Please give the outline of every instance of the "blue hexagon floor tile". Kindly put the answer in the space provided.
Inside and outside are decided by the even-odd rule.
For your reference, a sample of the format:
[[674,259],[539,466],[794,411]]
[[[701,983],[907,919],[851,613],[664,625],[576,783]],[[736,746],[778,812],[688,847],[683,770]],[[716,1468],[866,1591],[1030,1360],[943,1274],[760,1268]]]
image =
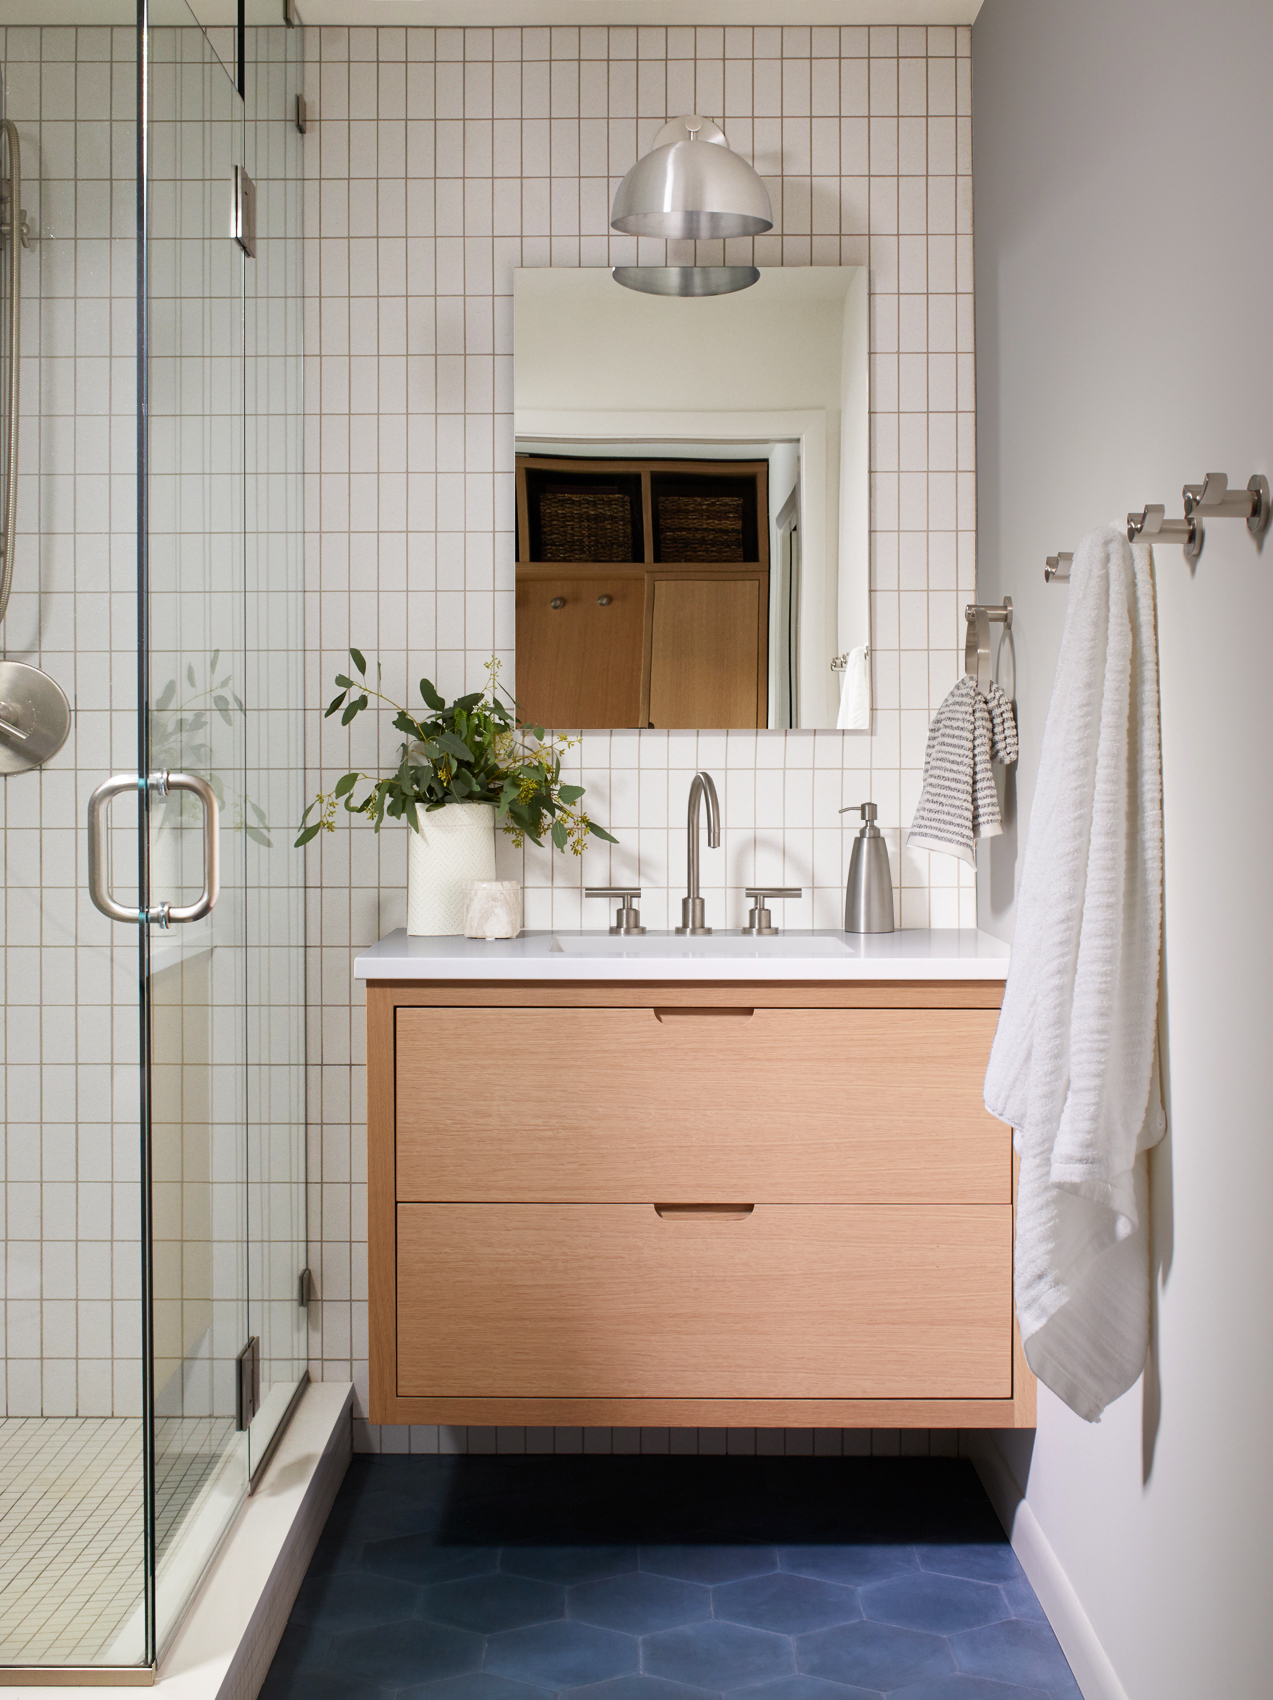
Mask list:
[[291,1617],[292,1622],[323,1628],[330,1634],[388,1623],[414,1615],[419,1601],[419,1590],[407,1584],[381,1577],[339,1571],[306,1578],[297,1597]]
[[771,1547],[756,1545],[734,1546],[683,1543],[674,1545],[644,1546],[640,1554],[640,1568],[644,1571],[705,1584],[719,1584],[771,1572],[777,1569],[777,1552]]
[[879,1700],[878,1691],[844,1685],[808,1675],[797,1674],[759,1685],[732,1690],[727,1700]]
[[500,1634],[489,1639],[484,1668],[509,1677],[532,1682],[556,1690],[594,1684],[608,1678],[636,1673],[640,1664],[637,1638],[581,1622],[561,1621]]
[[261,1691],[262,1700],[1081,1700],[1060,1648],[970,1466],[957,1460],[497,1456],[357,1458],[347,1474]]
[[432,1546],[414,1535],[369,1542],[363,1547],[357,1567],[378,1577],[389,1577],[421,1586],[495,1572],[499,1566],[500,1552],[498,1548]]
[[721,1619],[792,1636],[861,1618],[862,1612],[855,1589],[806,1576],[777,1572],[713,1589],[715,1615]]
[[959,1674],[955,1674],[924,1681],[896,1691],[889,1696],[889,1700],[1051,1700],[1046,1691],[995,1682]]
[[642,1669],[649,1673],[718,1692],[795,1673],[795,1658],[790,1638],[730,1623],[709,1622],[664,1632],[642,1640]]
[[810,1634],[796,1639],[797,1666],[802,1673],[886,1693],[923,1678],[951,1673],[956,1669],[946,1638],[890,1625],[860,1622]]
[[574,1619],[641,1636],[712,1617],[712,1592],[708,1587],[656,1574],[638,1572],[571,1587],[568,1596],[568,1615]]
[[499,1568],[511,1574],[569,1585],[601,1580],[638,1570],[638,1549],[634,1547],[591,1545],[559,1546],[529,1545],[503,1549]]
[[1068,1694],[1073,1680],[1067,1663],[1049,1624],[1009,1620],[951,1636],[951,1645],[957,1667],[966,1674]]
[[780,1553],[781,1569],[856,1588],[917,1570],[918,1566],[915,1549],[904,1545],[855,1543],[850,1545],[827,1544],[810,1547],[795,1546],[783,1548]]
[[952,1542],[939,1545],[921,1545],[915,1550],[920,1567],[924,1571],[971,1580],[1002,1584],[1016,1581],[1024,1577],[1024,1572],[1010,1546],[1006,1542],[990,1543],[965,1543]]
[[394,1690],[431,1679],[447,1677],[481,1669],[484,1644],[481,1636],[415,1619],[338,1634],[332,1638],[328,1662],[353,1678],[363,1679]]
[[719,1700],[719,1695],[714,1692],[643,1674],[636,1674],[581,1688],[563,1691],[561,1700]]
[[1001,1589],[995,1585],[919,1572],[861,1588],[859,1595],[865,1617],[872,1620],[944,1635],[1000,1621],[1010,1615]]
[[448,1624],[482,1634],[492,1634],[563,1617],[567,1593],[559,1585],[496,1573],[432,1585],[420,1591],[419,1615],[435,1623]]
[[475,1672],[397,1691],[396,1700],[554,1700],[553,1691],[509,1680],[487,1672]]

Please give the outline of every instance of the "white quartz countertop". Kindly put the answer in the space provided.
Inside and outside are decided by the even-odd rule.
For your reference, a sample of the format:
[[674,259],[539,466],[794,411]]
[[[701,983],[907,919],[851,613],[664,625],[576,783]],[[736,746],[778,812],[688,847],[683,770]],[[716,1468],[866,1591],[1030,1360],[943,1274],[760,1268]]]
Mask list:
[[411,937],[398,928],[355,957],[354,974],[364,980],[689,981],[933,981],[1006,980],[1010,947],[977,929],[908,929],[882,935],[850,935],[840,932],[783,931],[771,938],[746,937],[737,932],[718,931],[707,937],[689,938],[652,930],[641,936],[619,937],[604,931],[524,931],[518,938],[488,941],[455,936]]

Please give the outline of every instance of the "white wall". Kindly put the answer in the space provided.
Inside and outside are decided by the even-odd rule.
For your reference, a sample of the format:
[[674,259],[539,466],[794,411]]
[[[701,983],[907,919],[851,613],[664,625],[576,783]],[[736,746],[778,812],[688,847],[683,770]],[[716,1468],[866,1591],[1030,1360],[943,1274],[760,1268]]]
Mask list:
[[[980,593],[1014,596],[1022,752],[1016,793],[1021,825],[995,843],[980,882],[980,924],[1007,938],[1067,591],[1043,585],[1043,557],[1150,500],[1180,514],[1180,484],[1223,469],[1234,483],[1273,469],[1273,358],[1268,331],[1273,247],[1267,210],[1273,122],[1267,87],[1273,20],[1267,0],[1221,0],[1205,7],[1174,0],[987,0],[974,29]],[[1273,886],[1266,874],[1273,819],[1266,755],[1273,686],[1267,643],[1273,626],[1272,542],[1260,551],[1239,521],[1210,524],[1202,559],[1192,571],[1177,547],[1157,552],[1165,821],[1165,944],[1161,1025],[1171,1133],[1152,1158],[1156,1300],[1154,1361],[1148,1375],[1091,1428],[1042,1391],[1036,1444],[1011,1436],[1005,1447],[1038,1521],[1130,1700],[1253,1700],[1270,1692],[1268,1615],[1273,1474],[1268,1438],[1273,1377],[1268,1309],[1273,1287],[1273,1147],[1269,1099]],[[1118,1692],[1089,1675],[1088,1695]]]

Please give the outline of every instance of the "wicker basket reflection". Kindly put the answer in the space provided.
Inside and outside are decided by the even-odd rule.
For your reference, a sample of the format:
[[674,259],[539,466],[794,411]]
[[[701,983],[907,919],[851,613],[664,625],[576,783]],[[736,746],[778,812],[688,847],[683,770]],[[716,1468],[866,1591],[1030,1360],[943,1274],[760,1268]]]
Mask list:
[[744,499],[742,495],[681,495],[657,494],[656,498],[661,559],[665,562],[740,562],[744,560]]
[[539,501],[540,533],[540,558],[545,561],[597,562],[630,562],[633,558],[631,501],[625,493],[578,490],[544,490]]

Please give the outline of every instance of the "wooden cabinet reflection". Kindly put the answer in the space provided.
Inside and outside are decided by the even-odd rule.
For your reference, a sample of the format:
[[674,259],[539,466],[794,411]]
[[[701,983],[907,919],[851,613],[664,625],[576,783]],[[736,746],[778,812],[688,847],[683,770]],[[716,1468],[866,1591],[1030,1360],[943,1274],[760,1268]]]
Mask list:
[[767,664],[769,576],[767,462],[611,459],[517,456],[516,695],[523,720],[561,729],[646,727],[695,728],[763,727],[767,720]]

